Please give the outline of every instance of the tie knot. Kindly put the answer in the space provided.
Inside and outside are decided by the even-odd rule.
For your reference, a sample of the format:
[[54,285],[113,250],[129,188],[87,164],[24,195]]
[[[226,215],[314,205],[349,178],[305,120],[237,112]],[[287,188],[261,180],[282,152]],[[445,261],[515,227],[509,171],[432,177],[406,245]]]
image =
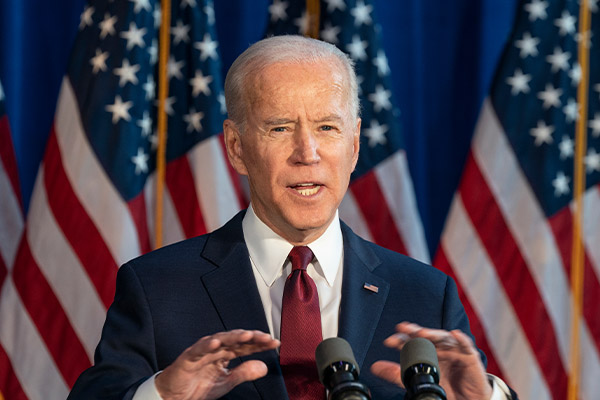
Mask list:
[[299,269],[306,270],[307,266],[313,258],[313,253],[309,247],[305,246],[296,246],[289,252],[289,258],[292,263],[292,271]]

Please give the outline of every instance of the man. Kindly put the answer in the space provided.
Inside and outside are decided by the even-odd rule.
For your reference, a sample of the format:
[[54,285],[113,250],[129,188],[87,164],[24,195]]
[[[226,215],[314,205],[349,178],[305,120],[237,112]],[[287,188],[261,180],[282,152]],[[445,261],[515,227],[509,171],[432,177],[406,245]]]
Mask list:
[[[342,336],[348,340],[362,369],[362,381],[371,389],[374,399],[403,399],[398,364],[393,362],[407,337],[427,337],[437,345],[443,384],[449,399],[481,399],[504,398],[496,384],[490,384],[479,354],[469,335],[468,322],[452,280],[433,268],[360,239],[338,219],[337,209],[346,191],[359,154],[360,121],[356,79],[351,61],[332,45],[306,38],[290,36],[268,38],[253,45],[234,62],[226,78],[225,89],[229,119],[223,124],[229,161],[239,173],[248,177],[252,205],[215,232],[164,248],[126,263],[119,271],[115,300],[108,313],[101,340],[96,351],[96,365],[83,373],[71,393],[71,398],[256,399],[282,399],[299,388],[289,381],[286,337],[305,330],[306,326],[295,326],[289,334],[286,298],[287,284],[296,272],[318,292],[318,337]],[[291,267],[288,255],[295,247],[310,248],[306,271]],[[312,375],[314,367],[305,367],[305,375]],[[323,388],[314,398],[324,398]]]

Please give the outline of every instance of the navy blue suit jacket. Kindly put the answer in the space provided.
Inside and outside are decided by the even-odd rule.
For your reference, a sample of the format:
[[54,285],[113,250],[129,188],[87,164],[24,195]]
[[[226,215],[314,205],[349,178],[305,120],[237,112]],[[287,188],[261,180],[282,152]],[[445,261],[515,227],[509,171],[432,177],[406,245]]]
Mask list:
[[[202,337],[218,332],[240,328],[269,332],[261,301],[255,281],[242,231],[242,211],[224,226],[212,233],[171,245],[135,259],[122,266],[118,274],[115,299],[108,312],[101,339],[95,354],[95,365],[83,373],[76,383],[69,398],[76,399],[112,399],[131,398],[139,384],[174,361],[182,351]],[[345,338],[351,345],[361,369],[361,380],[371,389],[374,400],[403,399],[403,390],[372,375],[369,370],[371,364],[379,359],[399,360],[399,353],[381,344],[394,330],[394,325],[402,321],[411,321],[431,328],[458,329],[470,334],[467,317],[458,297],[455,284],[449,277],[432,267],[363,240],[342,223],[344,246],[344,267],[338,336]],[[278,360],[278,353],[274,349],[230,362],[232,368],[244,359],[261,359],[268,367],[268,375],[261,379],[239,385],[224,399],[288,399]],[[365,282],[379,287],[378,293],[364,289]]]

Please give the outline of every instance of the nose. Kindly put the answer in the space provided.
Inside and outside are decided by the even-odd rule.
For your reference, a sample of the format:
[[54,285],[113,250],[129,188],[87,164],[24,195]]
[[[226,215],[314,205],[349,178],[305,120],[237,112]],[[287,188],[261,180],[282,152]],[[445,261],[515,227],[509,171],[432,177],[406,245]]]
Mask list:
[[318,139],[315,134],[311,129],[304,127],[300,127],[294,134],[294,150],[292,160],[294,163],[310,165],[320,161],[319,150],[319,144]]

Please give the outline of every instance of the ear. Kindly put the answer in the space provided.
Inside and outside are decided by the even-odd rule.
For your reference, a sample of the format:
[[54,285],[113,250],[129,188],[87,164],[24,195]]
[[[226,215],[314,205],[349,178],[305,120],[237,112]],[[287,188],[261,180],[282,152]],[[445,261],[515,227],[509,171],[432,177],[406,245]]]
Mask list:
[[352,166],[352,170],[353,172],[355,168],[359,157],[360,143],[361,118],[357,118],[357,123],[353,138],[353,149]]
[[235,122],[229,119],[226,119],[223,124],[224,137],[228,158],[230,163],[237,172],[242,175],[249,175],[243,158],[243,152],[241,140],[241,135],[238,127]]

